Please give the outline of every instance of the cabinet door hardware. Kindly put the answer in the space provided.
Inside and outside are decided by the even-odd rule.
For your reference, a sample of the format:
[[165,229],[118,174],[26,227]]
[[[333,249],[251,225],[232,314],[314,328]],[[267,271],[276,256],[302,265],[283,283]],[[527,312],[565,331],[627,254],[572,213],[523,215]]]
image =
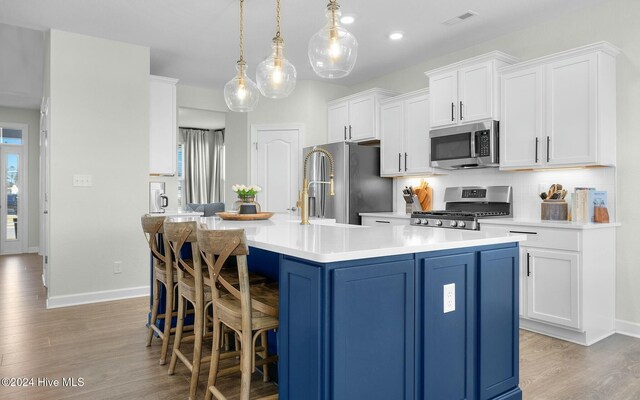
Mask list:
[[405,151],[404,156],[404,169],[406,173],[407,170],[407,161],[408,155]]
[[353,126],[349,125],[349,139],[352,139],[352,127]]
[[538,163],[539,161],[539,156],[538,152],[539,144],[539,139],[540,138],[536,137],[535,148],[535,163]]
[[454,109],[455,105],[453,101],[451,104],[451,121],[454,121]]
[[460,120],[463,120],[463,103],[464,102],[460,101],[460,107],[459,112],[460,116]]
[[398,153],[398,171],[401,172],[401,153]]
[[537,235],[537,232],[525,231],[511,231],[510,229],[509,233],[518,234],[524,234],[533,235]]
[[391,221],[376,220],[374,221],[377,223],[384,223],[389,224],[390,222]]
[[550,138],[551,137],[547,136],[547,144],[546,148],[547,158],[547,162],[550,162],[550,153],[549,155],[550,147]]
[[344,126],[344,139],[346,142],[347,138],[347,128],[348,127]]
[[530,275],[530,255],[531,254],[527,253],[527,277],[531,276]]

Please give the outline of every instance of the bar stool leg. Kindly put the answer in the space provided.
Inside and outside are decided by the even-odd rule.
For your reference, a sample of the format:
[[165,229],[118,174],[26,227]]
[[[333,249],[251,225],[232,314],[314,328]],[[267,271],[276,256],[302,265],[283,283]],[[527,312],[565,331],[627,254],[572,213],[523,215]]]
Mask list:
[[192,369],[189,400],[195,400],[197,390],[201,361],[204,324],[204,313],[203,300],[200,295],[196,300],[194,307],[195,318],[194,331],[195,335],[193,356],[192,365]]
[[159,288],[160,290],[160,284],[158,280],[154,277],[154,282],[153,287],[154,295],[151,313],[152,311],[151,317],[147,340],[147,347],[151,345],[151,342],[153,337],[154,331],[151,327],[156,324],[158,312],[159,303],[160,299]]
[[241,342],[243,343],[241,354],[241,381],[240,400],[249,400],[252,369],[252,334],[251,329],[243,329]]
[[179,294],[178,306],[178,310],[176,332],[173,346],[173,350],[169,368],[168,373],[169,375],[173,375],[175,370],[177,359],[177,355],[176,350],[180,348],[183,330],[184,322],[185,306],[184,302],[185,302],[184,298]]
[[219,320],[214,315],[213,334],[213,341],[212,350],[208,380],[207,385],[207,389],[206,393],[205,400],[211,400],[213,396],[212,392],[208,389],[216,383],[220,353],[222,332],[223,327]]
[[[264,349],[263,351],[258,354],[265,360],[268,356],[268,331],[267,333],[266,331],[261,333],[260,337],[261,345]],[[265,363],[262,367],[263,373],[263,382],[269,382],[270,378],[269,373],[269,365]]]
[[[164,335],[161,352],[160,365],[166,365],[166,357],[167,355],[171,332],[174,299],[173,298],[173,290],[166,286],[165,318],[164,319]],[[173,286],[172,282],[168,282],[168,286]]]

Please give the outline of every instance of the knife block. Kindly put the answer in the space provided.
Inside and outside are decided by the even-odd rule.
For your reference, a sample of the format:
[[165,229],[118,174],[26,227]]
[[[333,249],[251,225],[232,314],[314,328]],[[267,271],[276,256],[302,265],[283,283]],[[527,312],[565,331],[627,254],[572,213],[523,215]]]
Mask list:
[[413,195],[409,200],[407,195],[405,197],[406,204],[405,213],[410,214],[417,211],[423,211],[417,195]]

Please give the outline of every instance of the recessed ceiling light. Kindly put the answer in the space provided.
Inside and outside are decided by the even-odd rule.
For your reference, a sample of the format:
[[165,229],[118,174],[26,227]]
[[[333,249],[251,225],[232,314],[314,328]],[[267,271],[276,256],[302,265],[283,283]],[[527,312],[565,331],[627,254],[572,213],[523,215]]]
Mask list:
[[342,23],[346,25],[354,23],[355,19],[356,18],[352,15],[345,15],[340,18],[341,23]]
[[397,31],[389,34],[389,39],[396,41],[402,39],[404,35],[402,32]]

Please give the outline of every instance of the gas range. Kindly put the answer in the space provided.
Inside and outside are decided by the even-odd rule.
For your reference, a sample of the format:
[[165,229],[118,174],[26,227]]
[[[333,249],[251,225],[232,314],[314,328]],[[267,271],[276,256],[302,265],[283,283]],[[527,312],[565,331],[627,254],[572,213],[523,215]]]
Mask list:
[[491,186],[487,187],[450,187],[445,189],[445,210],[412,212],[410,224],[416,226],[470,230],[479,230],[478,218],[510,217],[512,213],[512,188],[508,186]]

